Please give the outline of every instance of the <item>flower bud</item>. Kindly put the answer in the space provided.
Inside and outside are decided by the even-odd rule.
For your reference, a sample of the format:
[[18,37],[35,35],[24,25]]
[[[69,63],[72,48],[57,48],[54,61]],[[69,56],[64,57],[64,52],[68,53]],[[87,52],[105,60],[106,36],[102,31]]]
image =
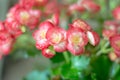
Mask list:
[[51,57],[55,56],[55,54],[56,54],[54,50],[49,48],[44,49],[42,51],[42,55],[46,57],[47,58],[53,58]]
[[92,31],[87,31],[87,36],[91,45],[95,46],[99,44],[100,38],[98,34],[96,32]]

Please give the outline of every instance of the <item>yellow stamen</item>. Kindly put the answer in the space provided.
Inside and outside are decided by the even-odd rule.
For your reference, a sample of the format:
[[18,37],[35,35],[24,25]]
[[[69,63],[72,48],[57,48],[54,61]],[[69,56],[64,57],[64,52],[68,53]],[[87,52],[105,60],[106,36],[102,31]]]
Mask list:
[[51,36],[53,37],[52,41],[56,43],[59,43],[61,40],[61,34],[55,34],[55,33]]
[[27,12],[21,12],[20,16],[21,16],[22,21],[24,22],[28,21],[28,20],[30,16]]
[[35,1],[41,2],[44,0],[37,0]]
[[71,38],[71,42],[76,45],[80,44],[82,41],[82,39],[80,35],[73,35]]
[[40,33],[40,37],[43,39],[47,38],[46,37],[46,31],[42,30]]
[[21,29],[22,32],[26,32],[26,27],[24,26],[22,26]]

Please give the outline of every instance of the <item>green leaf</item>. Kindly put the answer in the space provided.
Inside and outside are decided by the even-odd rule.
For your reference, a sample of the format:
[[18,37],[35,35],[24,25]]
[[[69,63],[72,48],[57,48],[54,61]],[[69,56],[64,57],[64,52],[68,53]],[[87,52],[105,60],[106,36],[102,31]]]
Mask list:
[[[110,69],[112,64],[112,63],[106,55],[101,55],[103,56],[100,56],[92,61],[91,62],[91,69],[92,67],[91,77],[94,73],[95,76],[93,77],[96,77],[96,80],[108,80],[109,78]],[[92,73],[93,73],[93,74],[92,75]]]
[[[30,34],[24,34],[19,37],[18,38],[16,41],[15,45],[14,46],[14,50],[11,52],[14,53],[18,54],[20,52],[24,51],[25,56],[26,55],[28,55],[28,58],[30,56],[34,56],[38,54],[39,53],[41,52],[37,50],[35,46],[35,42]],[[22,55],[23,55],[23,54],[22,53]]]
[[114,80],[120,80],[120,68],[116,75],[113,79]]
[[52,68],[52,75],[55,76],[56,76],[61,74],[61,67],[59,66],[57,67]]
[[114,62],[111,67],[110,74],[110,78],[112,78],[116,76],[120,69],[120,65],[118,63]]
[[76,57],[75,55],[72,59],[72,67],[73,67],[79,70],[80,71],[87,69],[89,65],[90,59],[89,57],[82,55],[84,56],[77,57],[79,56]]
[[118,63],[113,63],[112,67],[111,68],[110,78],[113,80],[120,80],[120,64]]
[[25,80],[49,80],[47,76],[48,72],[49,71],[45,71],[41,72],[37,70],[33,71],[27,75],[24,79]]
[[74,80],[79,80],[79,71],[77,69],[73,68],[72,69],[70,64],[64,64],[61,68],[61,74],[63,78],[63,79]]
[[63,62],[65,61],[64,57],[62,53],[56,53],[56,54],[53,58],[49,59],[54,63],[58,63]]

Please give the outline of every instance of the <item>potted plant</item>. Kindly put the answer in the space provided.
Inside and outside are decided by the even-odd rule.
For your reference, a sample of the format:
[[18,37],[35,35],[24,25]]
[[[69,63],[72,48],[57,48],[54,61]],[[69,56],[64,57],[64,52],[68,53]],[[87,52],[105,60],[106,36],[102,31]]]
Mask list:
[[[0,44],[1,57],[10,53],[10,52],[14,54],[18,52],[24,53],[30,56],[40,56],[42,55],[47,58],[51,59],[51,64],[49,69],[47,69],[43,72],[36,71],[32,73],[25,77],[25,80],[43,80],[41,79],[48,80],[103,80],[118,80],[120,79],[119,75],[120,71],[119,65],[120,49],[120,36],[119,32],[120,25],[119,20],[120,22],[120,8],[117,1],[115,3],[111,0],[101,0],[97,1],[93,0],[52,0],[20,0],[12,7],[11,7],[7,14],[6,20],[0,22]],[[34,78],[30,77],[33,76]]]

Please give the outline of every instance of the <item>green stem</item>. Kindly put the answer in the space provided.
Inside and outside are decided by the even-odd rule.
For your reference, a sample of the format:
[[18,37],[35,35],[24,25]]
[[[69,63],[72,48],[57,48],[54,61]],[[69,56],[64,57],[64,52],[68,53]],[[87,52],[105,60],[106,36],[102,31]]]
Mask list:
[[101,55],[102,51],[102,49],[100,50],[96,53],[96,57],[97,56]]
[[109,45],[110,44],[108,40],[103,47],[103,49],[107,48]]
[[106,53],[110,52],[114,49],[112,48],[108,48],[110,49],[106,49],[105,51],[102,52]]
[[67,51],[65,51],[64,53],[63,51],[63,55],[64,57],[66,62],[69,63],[69,56]]
[[108,14],[110,13],[110,0],[106,0],[106,12],[107,10],[106,15],[107,19],[109,16]]
[[109,45],[109,42],[106,42],[102,47],[101,45],[101,49],[96,53],[96,56],[98,56],[102,54],[103,53],[105,53],[111,51],[111,48],[110,50],[106,49]]

